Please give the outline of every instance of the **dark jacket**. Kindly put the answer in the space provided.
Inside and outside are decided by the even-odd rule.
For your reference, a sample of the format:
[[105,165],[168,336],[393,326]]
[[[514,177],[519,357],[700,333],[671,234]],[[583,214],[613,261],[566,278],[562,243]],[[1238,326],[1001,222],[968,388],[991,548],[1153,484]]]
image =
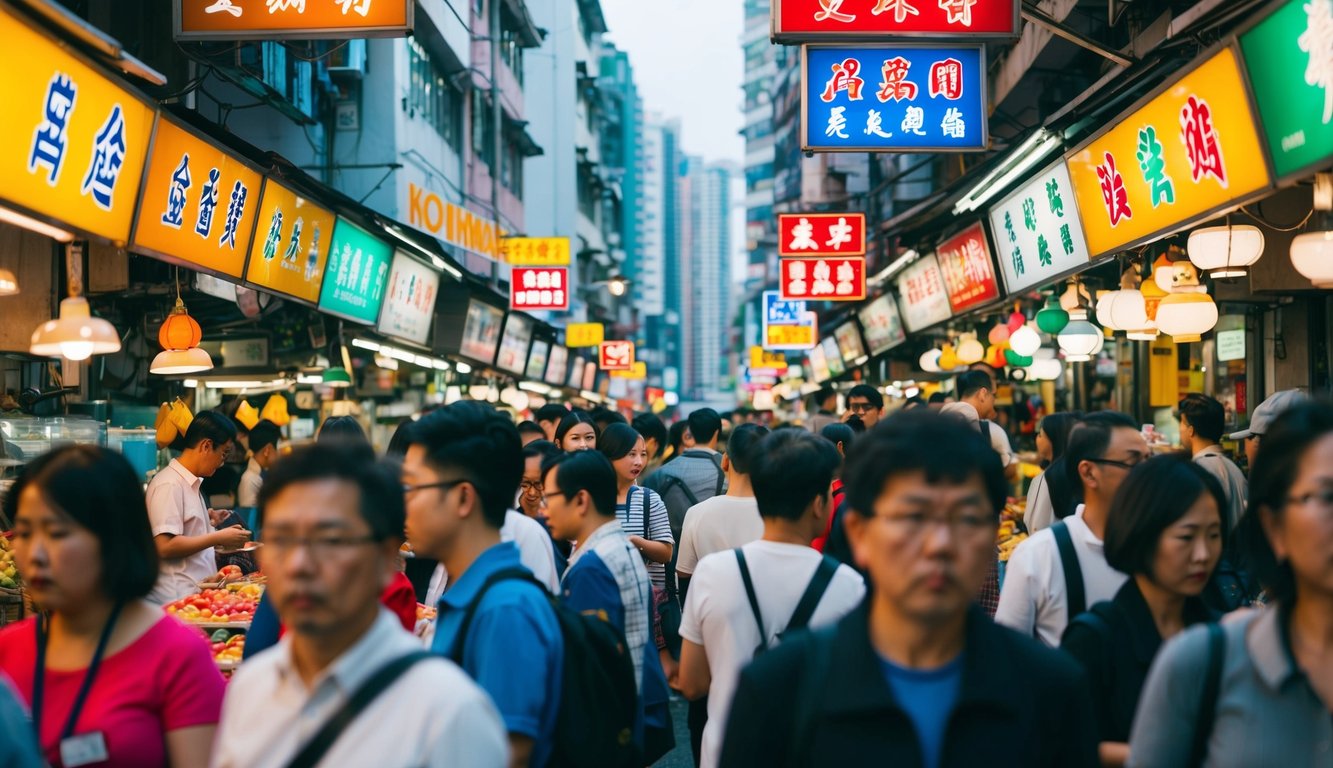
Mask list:
[[[864,605],[831,627],[793,637],[757,659],[742,673],[729,715],[720,764],[726,766],[834,766],[875,765],[899,768],[923,765],[922,751],[909,716],[897,705],[869,639],[868,606]],[[964,768],[1008,766],[1027,768],[1096,768],[1098,764],[1095,727],[1084,674],[1070,658],[994,623],[974,606],[968,614],[961,686],[956,706],[947,728],[940,768]]]

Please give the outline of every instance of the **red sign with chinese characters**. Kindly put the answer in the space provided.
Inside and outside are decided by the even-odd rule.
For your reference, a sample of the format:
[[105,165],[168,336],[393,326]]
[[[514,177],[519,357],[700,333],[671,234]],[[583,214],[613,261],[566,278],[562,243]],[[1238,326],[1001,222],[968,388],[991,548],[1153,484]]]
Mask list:
[[773,0],[772,21],[772,36],[775,41],[786,43],[850,39],[868,40],[879,37],[1013,38],[1019,35],[1019,0]]
[[779,256],[784,257],[821,256],[863,256],[866,251],[865,215],[858,213],[839,213],[827,214],[812,213],[808,214],[779,214]]
[[784,301],[812,300],[817,301],[862,301],[866,295],[866,265],[864,257],[832,258],[809,257],[785,258],[780,260],[780,298]]
[[629,371],[634,368],[635,360],[635,347],[632,341],[618,340],[614,341],[604,341],[600,346],[600,357],[599,366],[601,370],[612,371]]
[[512,272],[510,287],[510,308],[516,310],[548,310],[565,311],[569,309],[568,275],[568,267],[522,267],[514,266]]
[[1000,298],[1000,293],[987,240],[981,223],[977,222],[960,233],[940,244],[937,249],[937,260],[945,280],[949,304],[955,315]]

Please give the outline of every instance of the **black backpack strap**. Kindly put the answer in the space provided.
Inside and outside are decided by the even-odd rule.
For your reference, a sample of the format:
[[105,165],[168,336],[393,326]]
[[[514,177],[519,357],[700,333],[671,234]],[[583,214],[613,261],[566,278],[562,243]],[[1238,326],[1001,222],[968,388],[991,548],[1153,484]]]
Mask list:
[[474,598],[468,605],[456,636],[454,646],[448,657],[461,667],[463,666],[463,651],[467,634],[477,609],[492,586],[502,581],[509,580],[525,581],[535,585],[550,599],[550,594],[545,585],[535,579],[531,572],[523,568],[506,568],[498,571],[490,575],[480,588]]
[[801,629],[807,626],[833,577],[840,565],[838,561],[825,554],[819,564],[784,631],[785,633]]
[[669,475],[663,482],[663,486],[660,493],[665,499],[666,494],[674,487],[679,489],[685,496],[690,507],[697,505],[699,500],[682,478],[674,475]]
[[737,560],[741,575],[754,618],[758,627],[761,640],[761,647],[768,648],[767,632],[762,617],[750,573],[742,549],[737,547],[734,551]]
[[1063,520],[1052,525],[1051,529],[1055,539],[1064,574],[1067,600],[1067,618],[1071,620],[1075,617],[1085,612],[1087,608],[1085,587],[1077,554],[1067,525]]
[[1208,655],[1207,674],[1195,722],[1190,759],[1187,765],[1193,768],[1202,766],[1207,756],[1208,745],[1215,722],[1225,658],[1226,648],[1225,630],[1220,624],[1215,623],[1207,625],[1208,639]]
[[431,652],[416,651],[385,664],[356,689],[340,709],[328,720],[321,727],[288,764],[288,768],[314,768],[353,721],[381,694],[418,662],[435,657]]

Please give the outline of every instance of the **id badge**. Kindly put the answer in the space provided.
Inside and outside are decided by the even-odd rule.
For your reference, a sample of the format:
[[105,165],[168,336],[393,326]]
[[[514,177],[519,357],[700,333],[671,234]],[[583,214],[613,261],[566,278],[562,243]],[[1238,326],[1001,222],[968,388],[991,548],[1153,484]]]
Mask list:
[[70,737],[61,741],[60,746],[61,761],[66,768],[77,768],[81,766],[105,762],[110,758],[102,732],[94,732]]

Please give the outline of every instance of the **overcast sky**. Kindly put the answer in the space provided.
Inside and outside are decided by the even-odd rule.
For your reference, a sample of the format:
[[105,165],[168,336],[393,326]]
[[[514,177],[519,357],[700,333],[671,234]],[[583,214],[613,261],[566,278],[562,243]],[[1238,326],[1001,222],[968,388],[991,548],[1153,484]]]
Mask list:
[[739,133],[743,125],[741,84],[743,71],[743,57],[740,44],[743,27],[743,3],[739,0],[601,0],[610,40],[629,54],[645,109],[681,120],[683,149],[711,161],[728,160],[741,163],[745,147]]

